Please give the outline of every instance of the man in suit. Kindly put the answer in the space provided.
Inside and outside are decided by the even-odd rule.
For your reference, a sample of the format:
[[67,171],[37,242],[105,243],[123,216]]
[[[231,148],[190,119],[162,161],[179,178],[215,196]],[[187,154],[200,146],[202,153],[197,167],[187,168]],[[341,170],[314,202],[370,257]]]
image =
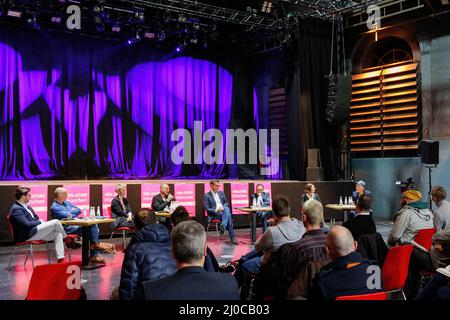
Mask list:
[[210,180],[210,186],[211,190],[205,194],[203,199],[204,207],[210,219],[220,219],[222,222],[218,227],[222,235],[227,229],[229,232],[229,236],[232,244],[237,245],[238,243],[235,238],[233,224],[231,215],[231,211],[226,197],[223,191],[219,190],[220,186],[220,182],[217,180]]
[[16,202],[11,206],[9,220],[13,228],[14,240],[16,242],[20,242],[37,240],[54,241],[57,261],[60,263],[64,261],[64,244],[63,240],[66,235],[64,228],[59,220],[52,220],[45,222],[39,220],[39,218],[28,204],[31,198],[30,188],[18,187],[15,192]]
[[[264,187],[261,183],[256,186],[256,193],[255,193],[251,195],[252,199],[252,206],[269,207],[270,205],[270,195],[268,192],[264,192]],[[264,233],[267,228],[268,222],[267,222],[270,217],[272,214],[271,210],[267,212],[256,212],[257,217],[261,218],[262,229],[262,233]]]
[[172,243],[172,251],[176,261],[177,272],[173,275],[162,279],[143,282],[141,286],[140,297],[149,300],[239,300],[239,291],[237,283],[233,276],[226,274],[211,272],[207,272],[203,267],[207,249],[206,242],[206,233],[203,226],[197,222],[193,221],[184,221],[176,225],[171,235]]

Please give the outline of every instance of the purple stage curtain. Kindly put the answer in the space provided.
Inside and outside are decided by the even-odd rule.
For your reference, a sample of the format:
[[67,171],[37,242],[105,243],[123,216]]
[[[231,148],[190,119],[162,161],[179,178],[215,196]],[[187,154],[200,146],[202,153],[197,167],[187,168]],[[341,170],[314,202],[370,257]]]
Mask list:
[[223,67],[209,60],[191,57],[163,55],[143,46],[131,47],[102,40],[19,30],[15,30],[0,26],[0,180],[26,179],[133,178],[231,177],[225,164],[194,164],[174,165],[171,159],[171,151],[176,142],[171,142],[171,132],[178,128],[186,128],[193,134],[194,121],[202,121],[203,131],[215,127],[223,132],[229,127],[232,115],[233,75]]

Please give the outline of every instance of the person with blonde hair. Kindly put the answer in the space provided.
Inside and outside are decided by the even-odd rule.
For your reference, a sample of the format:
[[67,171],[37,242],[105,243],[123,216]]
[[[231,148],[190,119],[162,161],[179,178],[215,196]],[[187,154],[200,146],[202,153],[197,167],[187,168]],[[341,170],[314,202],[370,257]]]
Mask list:
[[112,199],[111,207],[112,217],[117,220],[113,225],[115,228],[120,227],[134,227],[133,216],[131,208],[128,201],[126,197],[126,185],[122,184],[118,184],[115,189],[117,196]]

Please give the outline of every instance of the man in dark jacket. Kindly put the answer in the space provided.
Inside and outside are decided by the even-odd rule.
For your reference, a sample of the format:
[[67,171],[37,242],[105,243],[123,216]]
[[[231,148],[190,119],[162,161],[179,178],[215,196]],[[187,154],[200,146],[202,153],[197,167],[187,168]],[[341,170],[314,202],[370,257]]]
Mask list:
[[140,295],[147,300],[239,300],[239,292],[236,280],[231,275],[211,272],[206,272],[203,267],[206,253],[206,233],[204,227],[196,221],[185,221],[178,224],[172,231],[172,249],[177,265],[177,272],[173,275],[166,278],[154,281],[147,281],[143,283],[140,291]]
[[31,198],[30,188],[18,187],[15,193],[16,202],[12,206],[10,210],[9,220],[13,228],[14,240],[16,242],[20,242],[36,240],[54,241],[55,245],[56,257],[59,263],[64,261],[64,244],[63,240],[66,235],[64,229],[59,220],[41,221],[32,208],[28,204]]
[[[173,227],[174,227],[178,224],[183,221],[188,221],[189,219],[189,214],[184,206],[178,206],[173,212],[171,215],[171,219]],[[205,258],[204,269],[209,272],[219,272],[219,265],[213,253],[209,247],[207,247],[207,254]]]
[[381,276],[381,271],[368,260],[356,252],[357,244],[354,240],[349,230],[341,226],[336,226],[331,228],[327,236],[327,247],[330,257],[333,261],[324,267],[315,276],[311,290],[311,298],[322,300],[334,299],[339,296],[352,295],[368,294],[382,291]]
[[135,224],[138,231],[131,240],[129,245],[126,251],[122,267],[121,277],[119,291],[119,296],[121,300],[132,300],[136,298],[137,291],[138,287],[143,281],[160,279],[172,275],[176,270],[175,262],[171,253],[170,238],[168,230],[165,226],[156,223],[156,217],[153,211],[147,210],[141,210],[134,218]]

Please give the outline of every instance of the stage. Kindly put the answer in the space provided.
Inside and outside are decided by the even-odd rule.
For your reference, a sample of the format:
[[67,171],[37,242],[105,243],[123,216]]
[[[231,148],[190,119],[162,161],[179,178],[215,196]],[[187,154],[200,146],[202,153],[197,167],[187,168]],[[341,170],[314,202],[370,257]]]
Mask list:
[[[138,212],[140,208],[149,208],[154,195],[158,193],[160,184],[165,183],[169,184],[171,193],[175,195],[178,204],[186,207],[191,217],[206,226],[207,217],[203,208],[203,194],[209,191],[209,180],[57,180],[49,180],[45,181],[4,181],[0,186],[0,201],[2,205],[0,217],[0,243],[11,243],[11,238],[6,217],[12,204],[15,200],[13,194],[18,185],[31,187],[31,196],[30,204],[43,221],[50,218],[49,210],[54,198],[54,192],[57,187],[63,186],[68,189],[68,200],[83,209],[92,207],[99,208],[103,216],[108,216],[108,208],[115,193],[115,186],[120,183],[127,185],[127,197],[133,212]],[[303,181],[256,180],[221,180],[221,189],[225,192],[233,212],[233,220],[236,227],[249,227],[250,219],[248,215],[233,209],[237,207],[250,205],[250,194],[254,192],[256,186],[259,182],[264,185],[265,191],[269,192],[272,200],[277,197],[286,197],[290,203],[292,216],[299,218],[300,196],[303,192],[307,182]],[[314,183],[323,204],[338,203],[340,196],[350,196],[354,188],[354,181],[319,181]],[[336,219],[341,219],[341,213],[325,208],[324,216],[325,220]],[[102,236],[110,235],[112,229],[109,225],[103,225],[99,228]]]

